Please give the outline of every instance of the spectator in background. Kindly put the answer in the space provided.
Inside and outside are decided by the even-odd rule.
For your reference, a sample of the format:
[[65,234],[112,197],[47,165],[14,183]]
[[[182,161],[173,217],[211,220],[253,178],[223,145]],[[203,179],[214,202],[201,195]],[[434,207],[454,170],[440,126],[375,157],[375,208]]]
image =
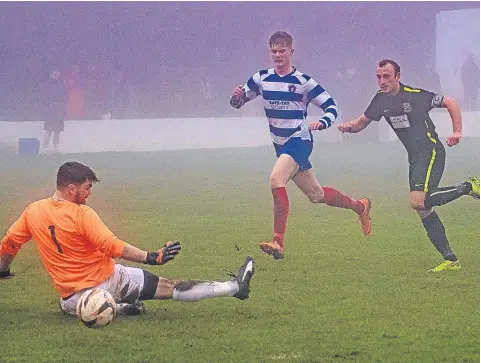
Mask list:
[[78,65],[75,64],[71,66],[70,72],[66,73],[65,81],[68,93],[67,104],[65,119],[69,120],[73,120],[85,118],[85,97],[83,83],[81,78],[80,69]]
[[37,102],[41,101],[39,94],[40,89],[45,81],[46,70],[41,57],[39,54],[34,54],[25,59],[26,63],[26,68],[22,75],[21,88],[18,94],[18,98],[16,103],[20,105],[18,112],[20,119],[27,120],[39,120],[38,110],[43,106]]
[[43,85],[41,94],[44,112],[44,130],[45,130],[43,147],[45,152],[50,152],[49,144],[52,133],[53,133],[53,151],[58,153],[59,139],[60,132],[64,131],[64,119],[67,96],[67,92],[65,86],[60,78],[60,73],[58,69],[54,68],[50,73],[49,78]]

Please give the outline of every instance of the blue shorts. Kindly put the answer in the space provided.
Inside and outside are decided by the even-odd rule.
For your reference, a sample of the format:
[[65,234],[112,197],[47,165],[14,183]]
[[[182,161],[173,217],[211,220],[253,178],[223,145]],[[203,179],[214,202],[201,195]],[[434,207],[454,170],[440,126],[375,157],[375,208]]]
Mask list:
[[286,154],[291,156],[299,166],[300,171],[304,171],[308,170],[312,168],[309,158],[313,148],[313,142],[309,140],[303,140],[298,137],[293,137],[287,141],[284,145],[280,145],[273,143],[275,148],[277,157],[278,157],[282,154]]

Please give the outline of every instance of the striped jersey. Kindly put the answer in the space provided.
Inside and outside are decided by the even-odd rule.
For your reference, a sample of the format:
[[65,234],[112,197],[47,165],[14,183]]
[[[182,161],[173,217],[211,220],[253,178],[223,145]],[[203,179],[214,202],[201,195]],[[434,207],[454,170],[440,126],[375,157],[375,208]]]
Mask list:
[[259,95],[263,96],[265,113],[268,119],[272,141],[276,144],[283,145],[291,138],[296,137],[306,140],[312,140],[312,135],[308,129],[307,114],[307,108],[310,102],[324,110],[324,116],[319,120],[323,125],[323,129],[330,127],[338,117],[338,108],[331,95],[312,78],[294,68],[292,72],[283,76],[278,75],[273,68],[266,70],[261,70],[253,75],[244,86],[245,98],[236,104],[231,100],[231,105],[236,108],[240,108],[244,103],[254,99]]

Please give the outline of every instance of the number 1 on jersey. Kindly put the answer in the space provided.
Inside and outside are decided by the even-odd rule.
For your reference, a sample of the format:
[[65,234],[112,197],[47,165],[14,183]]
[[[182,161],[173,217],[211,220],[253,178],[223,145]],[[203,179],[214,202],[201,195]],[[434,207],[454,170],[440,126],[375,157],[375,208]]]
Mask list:
[[57,238],[56,237],[55,230],[55,226],[53,225],[51,225],[47,228],[50,230],[51,236],[53,241],[57,247],[59,253],[63,254],[63,252],[62,248],[58,242]]

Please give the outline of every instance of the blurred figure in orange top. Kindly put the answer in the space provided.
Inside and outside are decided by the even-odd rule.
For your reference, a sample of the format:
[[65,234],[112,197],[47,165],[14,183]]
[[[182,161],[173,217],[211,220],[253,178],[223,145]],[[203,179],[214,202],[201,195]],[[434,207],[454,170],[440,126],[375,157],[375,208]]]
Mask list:
[[81,119],[85,118],[85,95],[83,82],[81,78],[80,67],[75,64],[71,66],[70,71],[66,73],[65,82],[67,88],[68,94],[66,111],[65,120],[72,120]]
[[8,279],[14,276],[10,271],[10,265],[23,244],[34,239],[44,265],[51,277],[55,287],[60,296],[60,307],[65,313],[75,315],[77,302],[81,295],[89,288],[98,287],[109,291],[119,305],[119,312],[125,314],[137,314],[143,311],[143,300],[156,299],[172,299],[182,301],[196,301],[212,297],[232,296],[242,300],[249,298],[249,287],[250,279],[254,272],[254,261],[249,256],[233,279],[226,281],[186,281],[161,278],[144,269],[124,266],[114,262],[113,258],[152,265],[162,265],[175,258],[182,248],[179,241],[169,241],[162,247],[154,252],[143,251],[121,240],[107,228],[95,211],[86,205],[87,198],[91,195],[91,189],[94,183],[99,181],[96,175],[88,166],[75,162],[67,162],[59,168],[57,176],[57,189],[52,197],[31,203],[9,229],[0,244],[0,279]]

